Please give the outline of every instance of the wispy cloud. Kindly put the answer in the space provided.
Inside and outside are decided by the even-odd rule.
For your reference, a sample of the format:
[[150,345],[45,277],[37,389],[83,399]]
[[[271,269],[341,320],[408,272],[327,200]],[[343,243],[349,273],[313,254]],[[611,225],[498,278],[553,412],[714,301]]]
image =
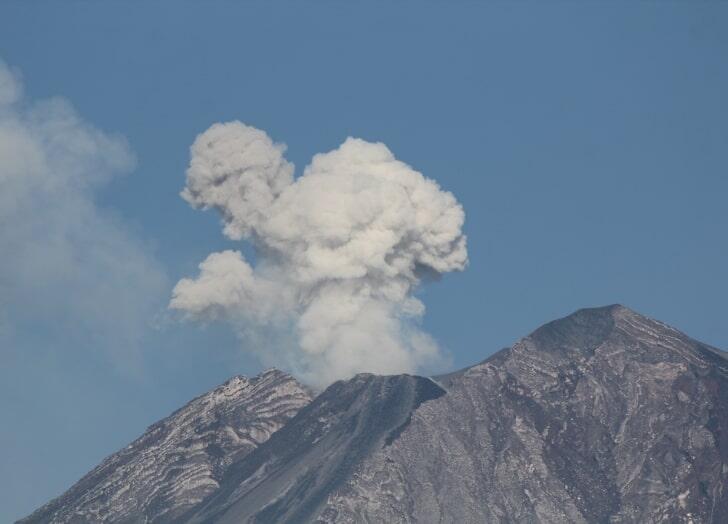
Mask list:
[[24,95],[20,76],[0,60],[0,326],[1,348],[6,352],[37,339],[48,348],[77,344],[105,351],[120,363],[129,364],[138,350],[138,344],[166,289],[166,276],[160,264],[149,254],[145,245],[128,230],[120,220],[96,205],[95,192],[114,177],[132,171],[136,160],[124,139],[101,131],[82,119],[65,99],[30,101]]

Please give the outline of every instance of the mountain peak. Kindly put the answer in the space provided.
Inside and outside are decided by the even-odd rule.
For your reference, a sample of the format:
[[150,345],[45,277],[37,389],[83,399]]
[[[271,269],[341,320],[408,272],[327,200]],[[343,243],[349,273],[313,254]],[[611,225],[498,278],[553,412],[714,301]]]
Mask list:
[[[47,504],[20,522],[176,522],[180,515],[215,491],[230,462],[245,456],[264,442],[312,399],[311,392],[290,375],[276,369],[269,369],[251,378],[241,375],[233,376],[222,384],[199,396],[167,417],[149,427],[142,436],[118,452],[110,456],[61,496]],[[107,493],[118,493],[115,497],[108,497]]]
[[701,344],[668,326],[617,304],[603,307],[584,309],[545,325],[483,363],[437,379],[446,385],[447,393],[420,406],[397,439],[368,457],[342,487],[332,491],[315,522],[351,522],[430,521],[434,515],[451,522],[715,522],[719,515],[728,514],[728,497],[724,489],[728,474],[728,364]]
[[274,367],[270,367],[260,372],[257,376],[260,377],[267,377],[271,376],[282,377],[292,377],[292,375],[286,372]]
[[621,337],[643,338],[647,335],[658,336],[667,332],[680,333],[668,326],[638,313],[620,304],[612,304],[605,306],[580,309],[565,317],[550,322],[540,327],[530,334],[526,339],[532,342],[542,351],[557,352],[561,353],[576,352],[588,355],[592,353],[611,336],[618,336],[614,333],[618,330]]
[[537,350],[557,354],[586,357],[590,358],[599,347],[618,347],[625,350],[635,358],[646,359],[653,362],[682,360],[700,365],[707,359],[728,359],[726,352],[699,342],[669,325],[641,314],[620,304],[613,304],[608,306],[580,309],[565,317],[548,323],[540,327],[520,342]]

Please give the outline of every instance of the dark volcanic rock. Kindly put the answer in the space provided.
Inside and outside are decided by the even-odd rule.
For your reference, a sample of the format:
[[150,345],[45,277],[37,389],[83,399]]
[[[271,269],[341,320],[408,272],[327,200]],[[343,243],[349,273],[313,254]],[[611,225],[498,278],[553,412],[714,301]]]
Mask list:
[[430,379],[406,375],[382,377],[363,373],[348,381],[339,381],[331,386],[262,446],[228,470],[221,488],[190,521],[195,522],[237,523],[242,522],[307,522],[315,518],[330,495],[348,482],[364,459],[395,441],[409,424],[412,414],[422,403],[445,395],[444,390]]
[[180,515],[216,490],[219,482],[229,465],[248,454],[312,400],[310,392],[289,375],[277,370],[269,370],[251,379],[240,376],[197,398],[168,417],[150,427],[141,437],[125,448],[109,457],[61,496],[42,507],[20,523],[98,523],[103,522],[146,523],[177,522]]

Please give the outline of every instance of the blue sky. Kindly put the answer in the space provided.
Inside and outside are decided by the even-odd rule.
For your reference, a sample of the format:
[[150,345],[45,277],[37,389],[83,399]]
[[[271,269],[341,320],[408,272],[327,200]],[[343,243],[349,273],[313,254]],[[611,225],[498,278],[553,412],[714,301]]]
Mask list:
[[[479,361],[543,323],[582,307],[618,302],[673,325],[705,343],[728,349],[728,34],[728,5],[721,3],[460,3],[446,7],[430,3],[289,4],[161,2],[147,3],[3,3],[0,7],[0,57],[23,78],[23,112],[48,97],[62,96],[87,123],[129,144],[118,166],[100,167],[112,173],[75,193],[50,193],[50,207],[40,197],[8,217],[0,212],[0,252],[28,252],[57,238],[59,223],[79,237],[65,253],[82,268],[74,278],[56,278],[59,261],[47,256],[42,279],[19,278],[19,264],[0,263],[0,301],[8,334],[0,348],[0,450],[0,522],[19,517],[59,493],[104,457],[141,433],[147,425],[232,375],[257,373],[261,365],[245,354],[228,326],[178,323],[164,312],[172,286],[211,252],[240,246],[222,236],[217,215],[193,210],[180,198],[192,140],[214,122],[239,119],[288,144],[287,157],[301,170],[315,153],[334,149],[349,135],[386,143],[396,156],[453,192],[465,209],[470,267],[427,286],[419,293],[428,308],[423,325],[451,355],[455,368]],[[75,215],[71,196],[90,205],[87,215]]]

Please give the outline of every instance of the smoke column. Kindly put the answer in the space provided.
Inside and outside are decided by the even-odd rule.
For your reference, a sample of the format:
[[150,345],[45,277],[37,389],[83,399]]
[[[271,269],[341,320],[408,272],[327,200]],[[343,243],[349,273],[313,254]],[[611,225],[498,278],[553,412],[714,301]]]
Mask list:
[[300,177],[293,179],[294,166],[284,158],[285,145],[276,143],[264,132],[238,122],[215,124],[196,138],[191,148],[191,160],[182,197],[196,209],[215,209],[222,217],[224,234],[232,240],[248,241],[256,247],[257,261],[253,268],[238,250],[210,254],[199,266],[199,276],[178,281],[169,306],[199,320],[224,319],[236,328],[247,350],[254,352],[264,363],[287,368],[319,387],[362,371],[383,374],[410,372],[437,365],[443,355],[434,340],[419,325],[425,307],[413,294],[425,274],[438,274],[464,269],[467,263],[466,239],[462,232],[464,211],[453,195],[400,160],[384,145],[350,137],[334,151],[315,155]]

